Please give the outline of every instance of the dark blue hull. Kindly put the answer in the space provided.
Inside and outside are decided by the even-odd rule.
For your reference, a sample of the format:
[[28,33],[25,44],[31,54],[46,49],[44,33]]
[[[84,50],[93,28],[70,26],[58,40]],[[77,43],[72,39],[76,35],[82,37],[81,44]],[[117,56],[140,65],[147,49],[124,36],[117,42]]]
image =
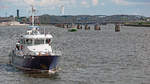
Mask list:
[[10,55],[10,61],[12,65],[20,69],[27,70],[56,70],[57,66],[58,60],[60,56],[56,56],[58,55],[54,56],[48,55],[49,56],[44,55],[46,56],[42,55],[44,56],[34,56],[28,55],[20,56],[16,56],[15,54],[11,54],[13,55]]

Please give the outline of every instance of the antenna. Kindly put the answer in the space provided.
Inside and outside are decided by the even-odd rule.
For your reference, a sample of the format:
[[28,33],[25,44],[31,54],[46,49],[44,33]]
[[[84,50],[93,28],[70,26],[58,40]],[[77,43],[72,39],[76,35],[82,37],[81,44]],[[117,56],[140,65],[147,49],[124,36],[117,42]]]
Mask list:
[[32,26],[34,26],[34,15],[36,10],[35,10],[33,5],[31,5],[32,9]]

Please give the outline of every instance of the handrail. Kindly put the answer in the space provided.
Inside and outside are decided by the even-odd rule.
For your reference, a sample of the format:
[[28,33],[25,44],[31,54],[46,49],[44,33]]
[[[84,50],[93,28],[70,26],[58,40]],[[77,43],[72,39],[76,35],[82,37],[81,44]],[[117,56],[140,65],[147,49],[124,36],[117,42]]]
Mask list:
[[31,56],[29,55],[34,56],[50,56],[48,55],[53,56],[61,56],[62,55],[61,51],[57,51],[47,52],[39,52],[25,51],[19,50],[15,50],[15,52],[14,53],[19,56],[23,56],[27,55]]

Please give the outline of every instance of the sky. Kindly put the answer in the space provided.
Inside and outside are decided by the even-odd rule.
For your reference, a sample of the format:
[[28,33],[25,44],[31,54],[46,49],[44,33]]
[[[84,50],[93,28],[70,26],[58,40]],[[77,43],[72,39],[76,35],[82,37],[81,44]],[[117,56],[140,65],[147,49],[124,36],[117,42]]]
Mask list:
[[[31,15],[31,5],[35,5],[34,6],[37,11],[36,10],[36,15],[41,15],[45,14],[54,15],[117,15],[115,14],[123,15],[121,14],[128,15],[140,15],[150,17],[150,10],[149,12],[150,4],[150,0],[0,0],[0,17],[10,16],[11,15],[16,16],[16,10],[19,9],[20,11],[20,16],[27,16],[27,17]],[[64,5],[64,14],[61,13],[61,10]]]

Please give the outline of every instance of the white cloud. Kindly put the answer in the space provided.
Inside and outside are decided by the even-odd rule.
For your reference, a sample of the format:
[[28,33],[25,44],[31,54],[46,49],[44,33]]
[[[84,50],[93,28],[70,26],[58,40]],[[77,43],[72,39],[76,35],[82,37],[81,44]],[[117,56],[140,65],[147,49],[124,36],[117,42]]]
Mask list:
[[[82,6],[83,5],[87,7],[90,7],[91,5],[95,6],[98,5],[99,1],[100,0],[93,0],[87,1],[89,0],[79,0],[81,1],[77,0],[0,0],[0,2],[8,3],[9,2],[10,2],[12,7],[12,5],[17,6],[19,7],[21,5],[26,6],[35,5],[37,7],[51,7],[49,8],[53,7],[57,7],[58,5],[58,7],[62,5],[73,6],[78,6],[77,2],[78,4],[79,2]],[[105,5],[103,3],[100,5]],[[90,1],[93,3],[90,4]]]
[[150,2],[137,2],[133,1],[121,0],[113,0],[111,1],[119,5],[150,5]]
[[90,7],[89,3],[87,1],[83,0],[81,3],[81,5],[83,5],[85,7]]
[[142,15],[141,12],[141,11],[138,7],[136,10],[131,13],[134,15]]
[[76,4],[76,0],[71,0],[71,4]]
[[[90,5],[87,0],[82,0],[81,3],[81,5],[83,5],[87,7],[90,7]],[[98,5],[98,0],[91,0],[92,2],[93,7],[94,6]]]
[[29,5],[35,5],[35,1],[33,0],[24,0],[25,3]]
[[114,3],[122,5],[129,5],[130,3],[128,1],[124,0],[112,0]]
[[0,0],[0,1],[5,2],[3,1],[8,2],[15,2],[19,0]]
[[6,6],[0,6],[0,8],[4,9],[5,7],[5,9],[10,7]]
[[96,6],[98,4],[98,0],[92,0],[93,5]]
[[82,5],[86,5],[89,4],[85,1],[82,1],[81,4]]
[[150,2],[134,2],[136,3],[132,2],[131,4],[140,5],[150,5]]
[[[53,1],[55,0],[24,0],[25,3],[29,5],[44,6],[44,5],[55,3]],[[57,1],[56,0],[56,2],[57,2]],[[52,3],[50,3],[50,2],[51,2]]]
[[101,5],[104,6],[106,4],[102,2]]
[[71,4],[75,4],[76,2],[76,0],[25,0],[23,1],[27,3],[26,4],[30,5],[43,6],[53,6],[56,5],[54,6],[58,5]]
[[0,2],[17,2],[19,0],[0,0]]

